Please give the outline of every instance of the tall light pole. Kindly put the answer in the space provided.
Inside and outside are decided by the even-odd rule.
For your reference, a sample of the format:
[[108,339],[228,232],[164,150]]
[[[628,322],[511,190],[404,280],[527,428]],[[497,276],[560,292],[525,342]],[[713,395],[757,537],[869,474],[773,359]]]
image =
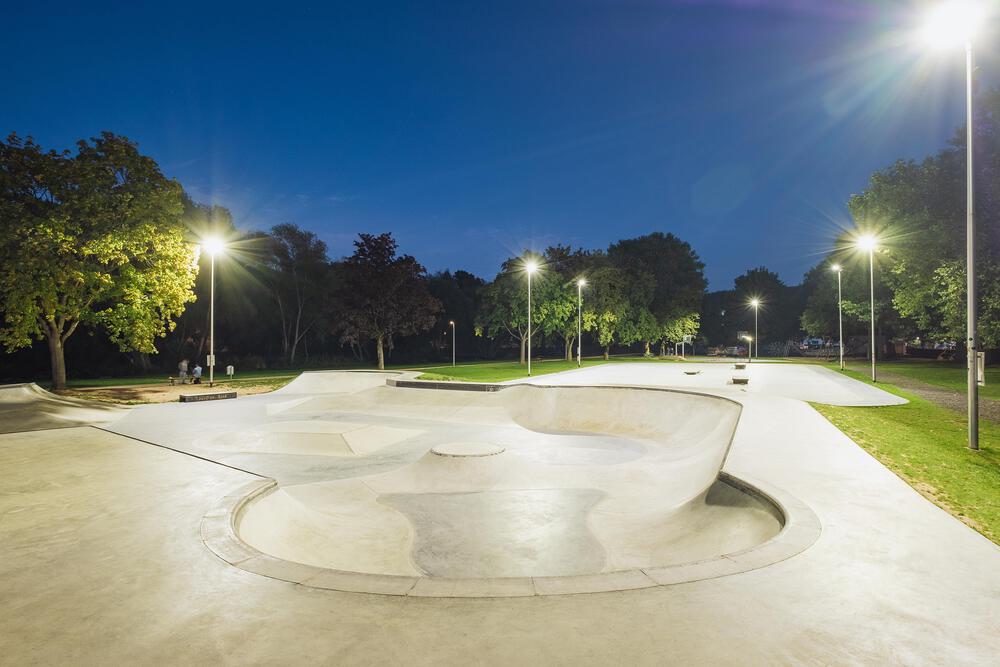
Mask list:
[[449,324],[451,328],[453,336],[452,345],[452,366],[454,367],[456,364],[456,333],[455,324],[454,320],[450,320]]
[[874,266],[873,261],[874,251],[877,245],[877,238],[869,233],[858,238],[857,245],[860,249],[868,252],[869,260],[870,292],[870,317],[871,325],[870,346],[871,368],[871,378],[873,382],[877,382],[876,367],[876,346],[875,323],[874,294]]
[[577,357],[578,367],[582,367],[582,288],[587,284],[586,280],[581,278],[577,281],[578,293],[578,316]]
[[538,267],[537,263],[529,260],[524,264],[528,279],[528,308],[527,349],[527,373],[530,378],[531,374],[531,350],[532,328],[532,320],[531,295],[532,275],[537,271]]
[[973,45],[976,29],[983,19],[981,3],[958,0],[939,4],[927,17],[924,29],[925,37],[933,46],[942,47],[963,44],[966,52],[966,73],[967,175],[966,249],[967,295],[967,382],[968,448],[979,450],[978,415],[978,343],[977,320],[977,292],[975,269],[974,178],[973,144],[974,132],[973,95],[974,62]]
[[844,348],[842,318],[842,267],[838,264],[832,264],[831,269],[837,273],[838,297],[838,318],[839,340],[839,359],[840,369],[844,371]]
[[755,323],[754,332],[754,339],[756,342],[756,348],[754,356],[755,358],[759,358],[759,341],[758,320],[760,301],[758,298],[753,298],[749,304],[754,308],[754,319]]
[[214,369],[215,365],[214,342],[214,309],[215,275],[215,259],[216,255],[224,251],[225,245],[221,239],[213,237],[204,240],[202,244],[203,249],[208,252],[211,258],[210,299],[210,321],[209,344],[209,352],[207,364],[209,369],[209,386],[214,386]]

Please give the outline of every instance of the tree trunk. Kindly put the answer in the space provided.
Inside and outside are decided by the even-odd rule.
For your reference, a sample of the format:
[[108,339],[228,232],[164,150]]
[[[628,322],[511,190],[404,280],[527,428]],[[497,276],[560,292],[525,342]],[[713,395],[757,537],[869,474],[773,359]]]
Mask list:
[[565,340],[565,361],[572,361],[574,357],[573,354],[573,344],[576,336],[568,336]]
[[519,365],[526,365],[526,337],[522,335],[520,339],[520,356]]
[[383,343],[383,338],[380,334],[376,339],[376,346],[378,362],[378,370],[384,370],[385,366],[385,361]]
[[610,344],[606,346],[605,345],[603,356],[604,360],[607,361],[609,360],[609,356]]
[[66,388],[66,371],[64,355],[64,348],[59,333],[54,334],[50,333],[47,337],[49,345],[53,387],[57,390],[62,390]]
[[648,357],[652,356],[651,354],[650,347],[650,343],[649,341],[645,341],[644,353],[644,357]]

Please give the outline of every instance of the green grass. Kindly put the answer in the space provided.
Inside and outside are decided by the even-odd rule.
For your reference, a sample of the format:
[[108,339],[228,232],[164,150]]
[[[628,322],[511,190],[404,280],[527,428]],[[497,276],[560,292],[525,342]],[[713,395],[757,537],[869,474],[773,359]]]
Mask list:
[[[878,383],[880,388],[908,399],[910,404],[880,407],[841,407],[813,404],[816,409],[859,445],[921,493],[995,542],[1000,543],[1000,426],[982,419],[980,425],[980,451],[974,452],[966,448],[966,425],[964,415],[929,402],[886,383]],[[871,384],[863,374],[847,370],[847,376]]]
[[[898,374],[929,384],[957,391],[964,394],[966,391],[967,373],[966,365],[961,362],[947,362],[931,360],[906,360],[878,362],[878,368],[886,372]],[[979,388],[981,396],[991,398],[1000,398],[1000,368],[986,368],[986,385]],[[852,367],[857,367],[855,363],[851,363]]]
[[[423,369],[424,373],[417,378],[424,380],[440,380],[475,382],[500,382],[522,378],[527,376],[527,367],[521,365],[516,362],[505,361],[499,362],[453,366],[440,366]],[[532,362],[532,376],[536,376],[576,369],[577,365],[575,361],[558,361]],[[582,362],[584,367],[594,366],[609,363],[599,359],[586,359]]]

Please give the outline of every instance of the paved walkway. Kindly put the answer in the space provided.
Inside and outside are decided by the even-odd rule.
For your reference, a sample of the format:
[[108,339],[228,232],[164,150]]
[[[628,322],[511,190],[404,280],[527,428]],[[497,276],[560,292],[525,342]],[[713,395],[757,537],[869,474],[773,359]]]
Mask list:
[[[782,562],[749,572],[673,586],[603,594],[505,599],[417,599],[316,590],[259,576],[229,566],[204,548],[197,531],[202,514],[225,494],[256,478],[252,475],[87,426],[0,436],[0,652],[4,662],[95,664],[387,664],[849,664],[992,664],[1000,653],[1000,549],[914,492],[804,403],[795,399],[745,393],[743,415],[726,469],[739,476],[766,480],[805,501],[818,514],[824,533],[809,550]],[[639,365],[621,364],[572,378],[576,382],[636,384]]]

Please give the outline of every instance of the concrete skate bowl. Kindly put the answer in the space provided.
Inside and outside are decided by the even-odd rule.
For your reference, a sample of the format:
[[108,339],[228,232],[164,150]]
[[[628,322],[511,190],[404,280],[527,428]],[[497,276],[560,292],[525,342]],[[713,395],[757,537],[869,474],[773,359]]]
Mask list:
[[[485,392],[369,387],[345,393],[345,404],[355,411],[366,404],[369,416],[420,415],[424,437],[418,440],[421,451],[413,460],[386,472],[290,485],[258,481],[228,496],[203,519],[203,540],[224,560],[251,572],[315,587],[349,591],[431,597],[493,597],[583,593],[644,588],[732,574],[776,562],[803,550],[819,532],[789,536],[791,506],[797,524],[816,520],[805,507],[777,491],[720,473],[739,419],[741,405],[727,399],[678,391],[612,387],[545,387],[521,385]],[[466,426],[461,439],[448,429],[428,448],[436,431],[426,424],[434,418]]]

